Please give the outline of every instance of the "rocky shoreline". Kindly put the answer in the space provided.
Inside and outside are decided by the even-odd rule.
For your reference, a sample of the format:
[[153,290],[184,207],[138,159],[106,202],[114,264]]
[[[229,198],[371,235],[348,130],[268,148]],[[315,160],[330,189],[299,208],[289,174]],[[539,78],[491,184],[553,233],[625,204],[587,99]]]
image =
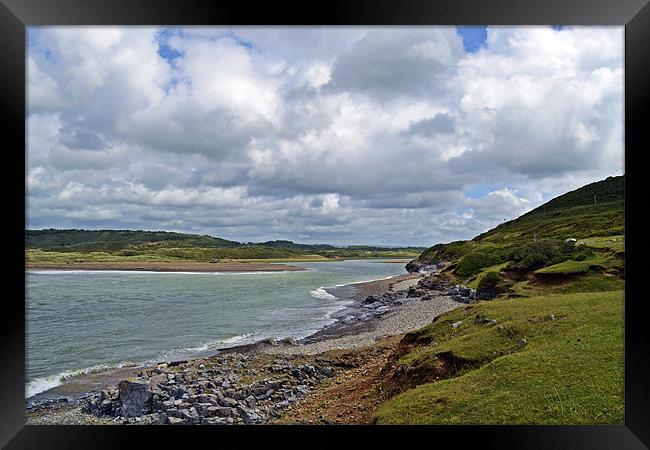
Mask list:
[[456,290],[452,298],[449,294],[452,289],[433,274],[412,273],[381,280],[353,285],[352,303],[334,316],[336,322],[303,339],[266,340],[252,344],[220,350],[217,355],[188,361],[164,362],[152,367],[132,369],[117,385],[114,380],[106,386],[94,389],[84,395],[47,400],[27,407],[27,424],[262,424],[277,419],[297,402],[316,390],[320,384],[362,363],[355,351],[387,338],[407,332],[430,323],[436,316],[466,303]]

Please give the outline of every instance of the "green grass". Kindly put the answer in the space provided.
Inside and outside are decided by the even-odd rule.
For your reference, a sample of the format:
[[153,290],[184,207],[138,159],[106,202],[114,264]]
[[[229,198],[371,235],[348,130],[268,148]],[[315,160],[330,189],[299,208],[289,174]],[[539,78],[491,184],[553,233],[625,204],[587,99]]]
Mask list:
[[590,247],[597,248],[609,249],[616,252],[623,252],[624,250],[625,236],[621,234],[620,235],[608,236],[599,236],[582,238],[578,238],[578,240],[583,242]]
[[603,292],[616,291],[624,289],[625,282],[617,277],[601,275],[591,275],[589,276],[583,276],[564,284],[561,284],[546,288],[546,293],[568,293]]
[[623,234],[624,230],[624,202],[620,200],[604,204],[577,206],[559,211],[524,215],[516,219],[498,226],[492,230],[476,237],[476,241],[501,243],[510,242],[517,242],[523,240],[531,240],[535,237],[540,238],[553,238],[564,239],[572,237],[586,239],[592,236],[613,236]]
[[61,252],[45,251],[38,249],[28,249],[26,252],[26,258],[28,262],[37,263],[35,262],[48,263],[99,262],[143,261],[182,261],[182,258],[173,258],[168,256],[164,256],[152,254],[142,254],[130,256],[122,256],[105,252]]
[[572,275],[581,274],[589,272],[591,264],[587,261],[573,261],[569,260],[560,263],[545,267],[534,272],[537,275]]
[[[431,370],[439,353],[449,352],[464,363],[466,368],[453,378],[424,384],[398,395],[380,406],[375,415],[377,423],[396,424],[622,424],[624,419],[624,324],[622,291],[609,292],[549,295],[536,298],[500,300],[479,303],[471,307],[458,309],[442,316],[434,323],[414,333],[411,338],[419,342],[432,342],[418,346],[399,361],[416,373],[420,370]],[[479,314],[498,321],[497,325],[474,324],[474,318]],[[450,324],[460,320],[464,321],[456,330]],[[523,337],[529,342],[523,346],[518,345]]]

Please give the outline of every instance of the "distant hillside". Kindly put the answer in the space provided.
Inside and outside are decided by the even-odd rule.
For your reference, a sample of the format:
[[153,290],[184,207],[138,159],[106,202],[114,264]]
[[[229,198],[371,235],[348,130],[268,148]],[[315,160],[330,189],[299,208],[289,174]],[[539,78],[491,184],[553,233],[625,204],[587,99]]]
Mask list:
[[207,261],[219,259],[281,259],[320,260],[325,259],[386,257],[411,258],[419,254],[424,249],[420,247],[390,248],[363,246],[337,247],[325,244],[300,244],[285,240],[270,241],[259,243],[242,243],[209,236],[160,231],[104,230],[84,230],[72,229],[68,230],[47,229],[43,230],[26,230],[26,245],[28,261],[63,262],[137,260],[157,261],[178,260]]
[[35,248],[67,251],[104,251],[119,250],[134,246],[150,244],[162,244],[162,246],[187,247],[206,247],[210,248],[225,247],[233,247],[241,245],[240,243],[210,236],[160,231],[102,230],[84,230],[72,229],[66,230],[47,229],[43,230],[26,230],[26,248]]
[[320,250],[332,250],[338,248],[331,245],[321,244],[317,244],[313,245],[309,244],[299,244],[292,241],[282,240],[275,240],[271,241],[262,242],[256,245],[275,248],[282,248],[300,250],[309,250],[313,251]]
[[516,219],[499,225],[493,229],[475,237],[472,241],[495,242],[511,242],[527,238],[560,238],[616,235],[624,233],[624,175],[592,183],[553,199]]
[[[546,282],[580,278],[593,280],[592,286],[620,287],[624,276],[624,175],[592,183],[557,197],[514,220],[502,224],[468,241],[457,241],[445,244],[438,244],[426,250],[414,261],[407,265],[407,269],[413,271],[424,265],[435,263],[445,265],[444,272],[460,281],[476,285],[487,272],[498,272],[504,286],[509,288],[510,293],[532,288],[542,280]],[[564,242],[571,238],[576,239],[576,243]],[[499,277],[492,274],[492,279],[496,281]]]

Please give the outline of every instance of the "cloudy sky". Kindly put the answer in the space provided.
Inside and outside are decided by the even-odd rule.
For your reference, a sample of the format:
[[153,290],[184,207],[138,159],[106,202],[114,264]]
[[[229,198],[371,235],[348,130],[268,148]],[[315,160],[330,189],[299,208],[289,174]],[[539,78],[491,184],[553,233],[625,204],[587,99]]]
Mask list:
[[469,238],[569,190],[623,171],[623,27],[511,27],[233,28],[50,27],[28,29],[27,218],[29,228],[145,229],[202,233],[240,241],[284,239],[310,243],[406,245],[426,245]]

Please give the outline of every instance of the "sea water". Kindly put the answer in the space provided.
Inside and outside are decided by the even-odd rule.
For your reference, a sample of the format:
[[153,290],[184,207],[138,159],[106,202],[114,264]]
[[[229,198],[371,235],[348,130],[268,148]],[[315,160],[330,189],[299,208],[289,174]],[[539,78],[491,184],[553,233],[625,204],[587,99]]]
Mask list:
[[350,299],[335,297],[327,288],[405,273],[403,262],[382,262],[378,260],[348,260],[335,262],[299,263],[306,271],[227,273],[187,273],[116,271],[29,271],[26,276],[26,398],[61,384],[66,377],[81,373],[132,364],[145,364],[209,354],[217,349],[253,342],[267,338],[304,337],[333,322],[331,314],[350,303]]

